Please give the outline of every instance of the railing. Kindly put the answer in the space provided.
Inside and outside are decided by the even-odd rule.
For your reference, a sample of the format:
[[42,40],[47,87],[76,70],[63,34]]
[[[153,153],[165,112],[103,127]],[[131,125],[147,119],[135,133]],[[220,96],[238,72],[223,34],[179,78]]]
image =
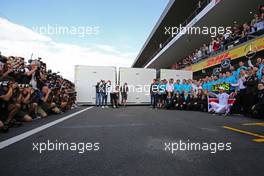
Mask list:
[[[203,0],[202,2],[201,0],[200,7],[198,7],[195,11],[194,10],[191,14],[182,24],[182,26],[187,26],[191,21],[192,20],[209,4],[212,0]],[[159,47],[146,62],[143,67],[144,67],[160,52],[172,39],[176,36],[172,37],[170,34],[167,39],[164,43],[160,43],[162,44],[162,46],[161,48]]]

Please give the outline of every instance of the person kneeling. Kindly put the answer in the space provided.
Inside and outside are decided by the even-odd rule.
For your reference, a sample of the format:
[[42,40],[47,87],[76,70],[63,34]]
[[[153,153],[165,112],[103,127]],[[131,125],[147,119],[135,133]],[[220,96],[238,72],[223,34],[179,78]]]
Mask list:
[[231,95],[230,95],[225,92],[225,88],[223,87],[219,87],[219,94],[210,93],[209,96],[210,96],[214,97],[218,99],[219,103],[214,102],[210,102],[209,105],[210,108],[207,110],[210,112],[218,114],[223,114],[228,115],[230,111],[230,107],[228,103],[229,98],[233,96]]

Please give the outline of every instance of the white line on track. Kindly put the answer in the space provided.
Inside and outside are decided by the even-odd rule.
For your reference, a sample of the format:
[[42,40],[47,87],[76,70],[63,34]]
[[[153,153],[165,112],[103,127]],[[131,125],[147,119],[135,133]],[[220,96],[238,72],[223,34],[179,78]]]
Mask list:
[[46,124],[44,125],[31,130],[16,136],[8,139],[4,141],[0,142],[0,149],[2,149],[10,145],[15,143],[28,137],[37,133],[50,127],[55,125],[68,119],[79,114],[88,110],[94,107],[89,107],[74,113],[67,116],[54,121]]

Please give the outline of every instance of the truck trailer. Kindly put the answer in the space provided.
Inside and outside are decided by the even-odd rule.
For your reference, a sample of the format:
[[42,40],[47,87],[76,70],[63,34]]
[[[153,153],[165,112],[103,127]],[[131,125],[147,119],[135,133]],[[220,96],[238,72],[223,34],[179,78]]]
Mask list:
[[[77,95],[77,103],[83,105],[95,105],[96,101],[96,89],[95,87],[97,83],[101,80],[111,81],[112,85],[116,85],[116,69],[115,67],[103,66],[94,66],[76,65],[75,68],[75,83]],[[110,98],[108,96],[108,103],[110,102]]]
[[119,86],[123,86],[126,82],[128,86],[128,91],[127,104],[134,105],[145,105],[150,104],[150,94],[149,96],[150,85],[152,82],[156,77],[156,71],[155,69],[137,68],[119,68]]
[[193,79],[193,72],[189,71],[181,70],[163,69],[161,69],[158,71],[157,78],[159,78],[161,80],[165,79],[167,80],[171,79],[178,80],[189,79]]

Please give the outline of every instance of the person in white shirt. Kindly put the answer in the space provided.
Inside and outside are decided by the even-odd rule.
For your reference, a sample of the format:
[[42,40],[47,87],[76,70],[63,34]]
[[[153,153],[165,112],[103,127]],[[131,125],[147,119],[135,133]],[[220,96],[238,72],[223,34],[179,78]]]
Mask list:
[[108,97],[110,93],[113,88],[111,84],[111,82],[109,79],[106,84],[106,94],[105,103],[105,107],[108,108],[107,101],[108,103]]
[[213,112],[217,114],[223,114],[227,115],[230,111],[230,107],[229,106],[228,101],[231,95],[230,95],[225,92],[225,88],[223,87],[219,87],[219,94],[216,94],[210,93],[210,97],[211,96],[218,98],[219,102],[220,103],[212,102],[209,103],[210,107],[209,112]]
[[166,88],[167,94],[168,92],[168,97],[172,97],[173,96],[174,88],[174,82],[173,84],[174,80],[172,79],[171,78],[168,84],[167,82]]

